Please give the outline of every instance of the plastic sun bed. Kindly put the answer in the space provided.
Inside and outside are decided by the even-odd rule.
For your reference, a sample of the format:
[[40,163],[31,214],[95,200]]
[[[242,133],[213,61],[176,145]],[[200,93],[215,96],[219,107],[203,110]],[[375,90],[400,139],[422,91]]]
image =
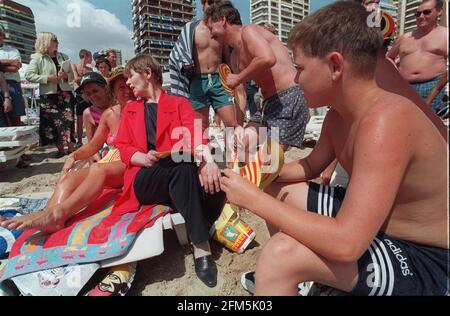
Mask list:
[[305,132],[305,138],[318,138],[320,135],[325,115],[318,115],[316,116],[311,116],[311,117],[306,127]]
[[38,135],[37,137],[38,126],[21,126],[19,127],[10,127],[0,128],[0,148],[11,148],[30,145],[34,143],[38,142]]
[[0,170],[3,171],[13,168],[17,165],[20,157],[24,154],[27,149],[27,146],[38,142],[39,140],[37,133],[38,126],[21,126],[19,127],[12,127],[0,128]]

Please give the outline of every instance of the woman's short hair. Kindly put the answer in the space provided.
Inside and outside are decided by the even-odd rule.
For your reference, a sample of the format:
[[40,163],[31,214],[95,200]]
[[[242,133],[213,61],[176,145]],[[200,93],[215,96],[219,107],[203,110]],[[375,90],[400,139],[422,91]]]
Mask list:
[[130,75],[132,70],[138,73],[144,73],[147,69],[151,70],[153,77],[156,82],[161,85],[163,84],[162,68],[158,62],[149,54],[142,53],[138,55],[133,58],[126,64],[124,73],[128,78]]

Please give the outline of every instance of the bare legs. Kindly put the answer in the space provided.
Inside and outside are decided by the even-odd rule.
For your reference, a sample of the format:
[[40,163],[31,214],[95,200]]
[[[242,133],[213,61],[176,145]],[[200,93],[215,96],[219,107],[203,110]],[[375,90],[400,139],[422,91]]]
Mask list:
[[297,285],[302,282],[313,281],[339,289],[348,292],[352,290],[358,280],[358,276],[357,263],[341,263],[329,261],[318,255],[308,248],[293,238],[281,232],[273,236],[264,247],[258,259],[255,277],[256,283],[256,288],[255,295],[261,296],[280,295],[297,295],[298,291]]
[[[304,245],[295,239],[283,233],[277,228],[269,223],[267,223],[271,238],[264,247],[258,259],[255,277],[256,281],[256,288],[255,295],[297,295],[298,290],[297,285],[302,282],[313,281],[339,289],[348,292],[352,290],[358,280],[358,276],[357,263],[342,263],[330,261],[320,256]],[[307,208],[307,201],[308,187],[306,183],[295,183],[291,184],[283,183],[273,183],[264,191],[289,205],[306,210]]]
[[83,169],[71,174],[61,175],[54,193],[45,209],[41,212],[8,220],[0,220],[0,226],[12,229],[35,229],[47,232],[53,232],[62,228],[66,220],[76,214],[84,207],[96,199],[102,192],[105,186],[113,188],[120,188],[123,184],[123,174],[125,170],[125,165],[121,162],[113,162],[105,164],[94,164],[90,169]]

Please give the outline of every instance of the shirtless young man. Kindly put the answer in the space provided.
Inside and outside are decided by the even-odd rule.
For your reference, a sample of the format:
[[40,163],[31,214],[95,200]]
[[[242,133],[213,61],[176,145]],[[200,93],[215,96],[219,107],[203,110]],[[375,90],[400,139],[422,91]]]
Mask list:
[[287,49],[279,39],[269,31],[260,26],[254,24],[243,26],[237,9],[228,1],[222,1],[210,7],[205,12],[204,20],[211,32],[213,38],[222,44],[233,48],[237,57],[237,67],[240,73],[229,75],[227,84],[232,88],[252,80],[261,88],[261,92],[264,98],[263,113],[252,118],[252,122],[261,123],[269,129],[269,134],[274,127],[279,128],[279,143],[285,147],[293,146],[300,147],[303,141],[304,133],[308,118],[308,109],[302,92],[294,82],[295,70]]
[[[434,126],[410,100],[379,88],[375,80],[375,70],[382,39],[378,30],[366,25],[367,11],[355,2],[340,1],[323,8],[301,22],[291,33],[290,43],[298,69],[296,80],[304,91],[310,107],[328,104],[332,107],[324,122],[320,139],[310,155],[304,159],[284,166],[277,181],[270,186],[267,195],[229,170],[221,181],[221,188],[225,191],[230,202],[248,209],[280,229],[267,243],[258,259],[256,273],[256,295],[296,295],[299,282],[314,281],[356,295],[444,295],[448,290],[448,213],[447,172],[447,145]],[[347,191],[304,182],[316,177],[336,157],[349,174],[350,180]],[[350,27],[355,33],[355,37],[344,36]]]
[[[219,66],[225,60],[229,60],[229,47],[223,45],[211,37],[211,34],[205,23],[201,20],[195,28],[193,56],[194,62],[194,74],[190,83],[190,101],[198,117],[202,119],[203,127],[207,128],[209,124],[209,113],[211,105],[226,127],[236,127],[243,124],[243,113],[234,105],[232,96],[225,90],[221,83],[218,71]],[[202,7],[204,11],[211,5],[219,1],[217,0],[201,0]]]
[[[437,24],[438,19],[443,13],[443,0],[424,0],[418,8],[416,14],[417,30],[403,35],[399,39],[394,45],[387,55],[390,59],[395,60],[398,56],[400,59],[400,64],[399,69],[402,76],[408,81],[425,101],[433,88],[438,83],[446,71],[446,65],[448,54],[447,28]],[[445,92],[443,88],[430,105],[436,113],[442,105],[442,99]]]

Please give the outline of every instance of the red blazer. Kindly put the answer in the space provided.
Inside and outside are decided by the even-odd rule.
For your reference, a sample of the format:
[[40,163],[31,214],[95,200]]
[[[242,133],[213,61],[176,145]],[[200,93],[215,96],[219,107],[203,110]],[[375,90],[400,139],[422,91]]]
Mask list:
[[[184,151],[192,151],[198,146],[202,144],[207,144],[208,140],[204,137],[201,122],[194,124],[196,116],[189,101],[187,99],[170,95],[162,91],[158,104],[156,135],[156,151],[162,152],[174,150],[179,151],[180,147],[183,147]],[[120,152],[121,159],[127,166],[124,176],[124,185],[122,194],[118,199],[114,207],[114,212],[123,213],[138,210],[140,205],[134,193],[134,183],[135,177],[142,167],[131,165],[131,158],[137,152],[148,153],[147,133],[145,121],[145,113],[144,106],[145,102],[142,100],[129,103],[123,110],[116,139],[116,146]]]

